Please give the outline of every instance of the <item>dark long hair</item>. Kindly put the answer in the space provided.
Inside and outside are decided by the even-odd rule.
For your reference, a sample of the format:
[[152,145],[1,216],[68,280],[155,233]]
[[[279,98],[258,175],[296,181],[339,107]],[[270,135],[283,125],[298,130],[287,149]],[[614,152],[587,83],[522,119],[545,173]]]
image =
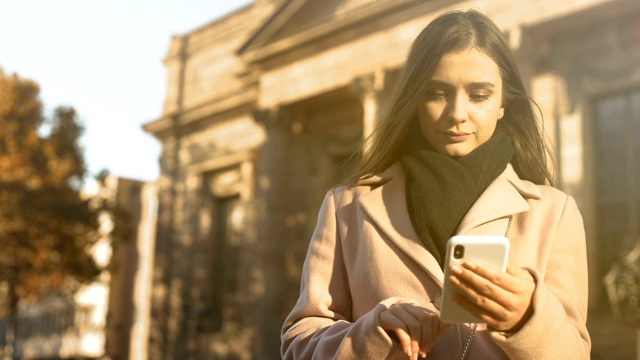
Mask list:
[[360,169],[351,180],[366,178],[382,171],[400,158],[411,121],[415,118],[417,106],[426,92],[428,84],[437,65],[444,54],[471,48],[477,49],[491,58],[499,67],[503,84],[503,102],[505,109],[504,117],[498,123],[498,128],[502,129],[513,139],[515,153],[511,162],[517,174],[522,178],[537,184],[555,184],[547,164],[547,159],[551,159],[551,154],[543,138],[543,129],[533,108],[539,109],[533,100],[528,96],[512,53],[500,30],[487,16],[475,10],[447,12],[434,20],[418,35],[411,48],[400,76],[391,102],[386,113],[379,115],[377,127],[365,143],[365,149]]

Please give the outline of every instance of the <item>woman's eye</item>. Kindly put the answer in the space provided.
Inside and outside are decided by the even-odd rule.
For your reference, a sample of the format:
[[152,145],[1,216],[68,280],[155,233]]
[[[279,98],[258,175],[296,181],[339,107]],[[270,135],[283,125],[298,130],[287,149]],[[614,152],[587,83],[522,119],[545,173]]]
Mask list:
[[446,98],[446,93],[442,91],[435,91],[427,94],[427,99],[430,100],[434,100]]
[[485,101],[489,99],[490,95],[488,94],[472,94],[470,97],[472,101],[476,102]]

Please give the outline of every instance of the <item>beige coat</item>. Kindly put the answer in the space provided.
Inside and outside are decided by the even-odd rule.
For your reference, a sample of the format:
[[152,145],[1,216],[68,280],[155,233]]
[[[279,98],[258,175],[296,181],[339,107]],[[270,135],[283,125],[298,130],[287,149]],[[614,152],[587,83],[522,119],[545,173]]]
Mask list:
[[[284,359],[407,359],[406,355],[381,327],[378,319],[381,312],[398,301],[412,299],[437,312],[431,301],[439,303],[444,275],[437,261],[422,245],[410,222],[405,197],[405,181],[401,165],[397,163],[379,175],[353,186],[334,189],[326,195],[309,248],[303,271],[300,298],[284,324],[282,336],[282,353]],[[533,316],[519,331],[509,334],[488,331],[484,325],[479,327],[466,359],[588,359],[591,345],[586,327],[587,305],[587,265],[584,229],[581,216],[573,198],[549,186],[541,186],[519,179],[510,164],[505,171],[488,187],[462,220],[457,233],[465,235],[504,235],[512,215],[510,260],[528,269],[538,282],[533,297]],[[459,359],[470,330],[466,323],[451,327],[437,340],[427,359]]]

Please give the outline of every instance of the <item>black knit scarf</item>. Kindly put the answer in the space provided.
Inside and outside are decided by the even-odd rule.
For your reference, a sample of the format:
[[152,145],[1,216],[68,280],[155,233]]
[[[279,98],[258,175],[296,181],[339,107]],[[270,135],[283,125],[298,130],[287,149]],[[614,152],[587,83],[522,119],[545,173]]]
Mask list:
[[514,150],[511,137],[498,129],[490,139],[466,156],[455,159],[437,152],[429,145],[416,122],[409,131],[407,149],[400,160],[406,177],[406,197],[410,219],[417,234],[426,248],[436,259],[442,268],[446,250],[446,242],[455,232],[463,217],[486,188],[502,173],[513,156]]

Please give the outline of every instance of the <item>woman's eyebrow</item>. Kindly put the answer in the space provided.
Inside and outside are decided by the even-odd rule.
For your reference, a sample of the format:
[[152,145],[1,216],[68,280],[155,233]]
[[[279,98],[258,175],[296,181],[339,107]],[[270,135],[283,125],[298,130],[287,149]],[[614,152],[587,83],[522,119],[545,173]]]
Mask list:
[[429,81],[428,86],[431,87],[452,87],[452,85],[447,83],[443,81],[437,80],[433,80],[433,79]]
[[471,83],[466,87],[471,88],[495,88],[495,84],[491,82],[486,81],[484,82],[473,82]]
[[[471,89],[480,88],[495,88],[496,86],[495,84],[489,81],[482,81],[478,82],[472,82],[465,86],[468,88],[473,88]],[[428,87],[432,88],[433,87],[454,87],[453,85],[446,82],[444,81],[431,79],[428,84]]]

